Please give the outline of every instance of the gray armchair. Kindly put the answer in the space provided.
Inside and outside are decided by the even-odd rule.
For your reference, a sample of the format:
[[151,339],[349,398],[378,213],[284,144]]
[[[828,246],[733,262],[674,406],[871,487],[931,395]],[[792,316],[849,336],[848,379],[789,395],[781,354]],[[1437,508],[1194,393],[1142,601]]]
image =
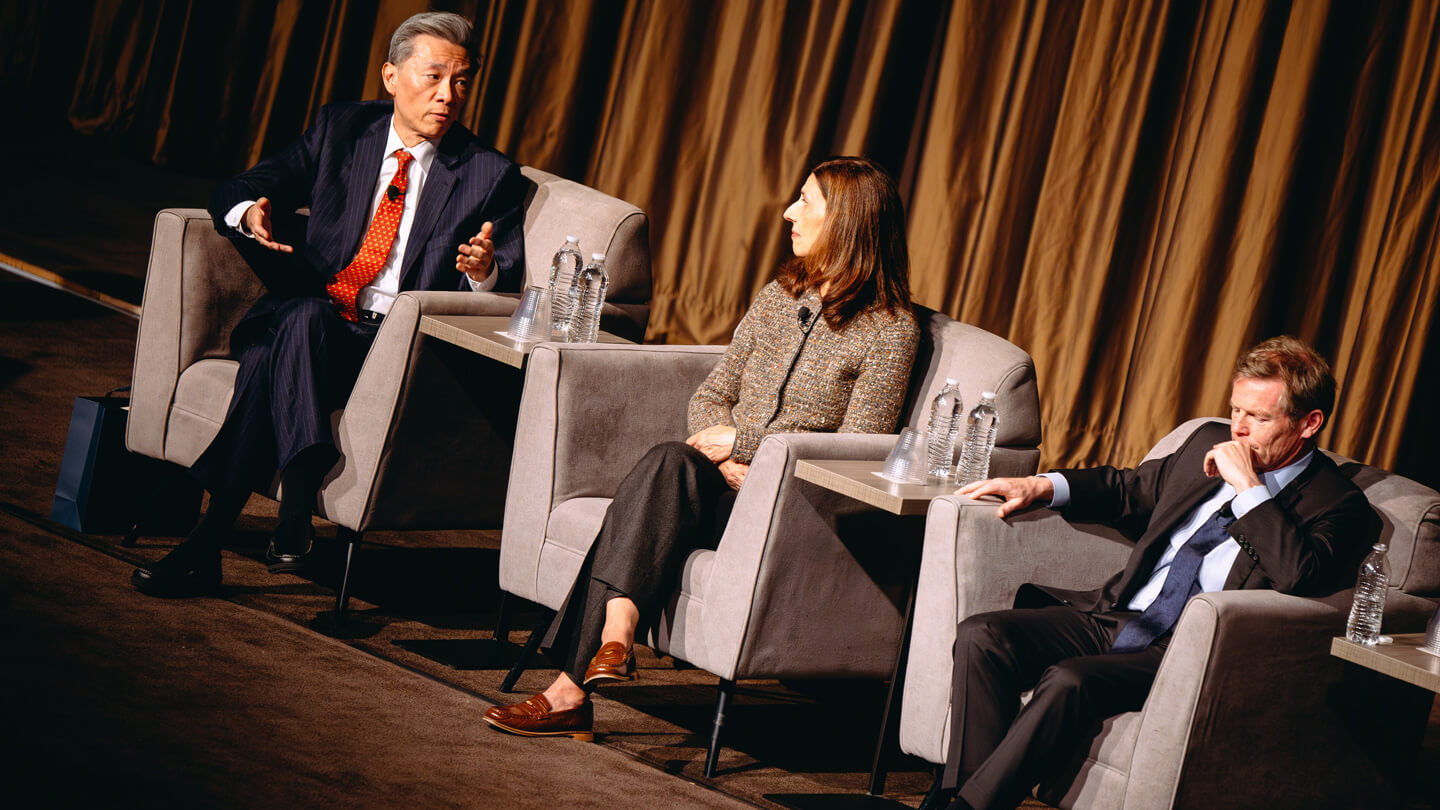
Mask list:
[[[1061,808],[1257,807],[1283,797],[1286,805],[1336,807],[1391,806],[1386,800],[1417,749],[1428,718],[1431,693],[1361,669],[1329,655],[1330,637],[1343,634],[1352,593],[1345,591],[1324,599],[1306,599],[1265,591],[1228,591],[1199,595],[1187,604],[1144,708],[1106,720],[1088,750],[1078,751],[1069,769],[1039,787],[1039,799]],[[901,749],[936,763],[944,762],[949,735],[952,653],[957,622],[976,613],[1010,607],[1018,585],[1028,581],[1082,589],[1097,586],[1125,565],[1129,543],[1105,526],[1071,523],[1043,508],[1001,521],[993,504],[946,496],[934,502],[929,511],[900,729]],[[1384,628],[1386,633],[1421,632],[1436,604],[1420,597],[1440,594],[1440,494],[1408,479],[1331,454],[1381,514],[1393,570]],[[1147,459],[1173,452],[1206,418],[1183,423],[1153,448]]]
[[[889,519],[855,501],[793,477],[797,459],[883,459],[895,441],[895,435],[837,434],[770,435],[761,443],[717,550],[695,551],[684,565],[681,583],[649,641],[658,652],[683,659],[720,677],[720,690],[706,773],[714,774],[723,709],[737,679],[785,677],[887,678],[893,661],[876,659],[872,650],[898,647],[906,597],[913,584],[915,548],[885,542],[877,520]],[[499,582],[502,591],[556,610],[562,604],[598,531],[613,492],[630,468],[654,443],[686,437],[686,402],[720,356],[722,347],[657,347],[565,346],[546,344],[533,352],[523,398],[501,547]],[[981,389],[997,391],[1001,422],[993,468],[1008,475],[1033,473],[1038,460],[1038,399],[1033,363],[1024,351],[985,331],[924,310],[920,314],[922,341],[902,416],[904,425],[923,427],[929,402],[948,376],[958,377],[966,403],[977,402]],[[502,688],[508,690],[522,670],[537,634]]]
[[[418,332],[424,315],[507,315],[514,311],[518,295],[453,291],[402,293],[383,322],[348,403],[331,417],[341,459],[327,477],[318,498],[318,514],[339,525],[347,545],[344,576],[337,596],[336,615],[344,615],[353,550],[366,530],[484,528],[500,524],[522,376],[510,367],[490,363],[484,375],[474,374],[478,360]],[[227,356],[230,331],[264,289],[228,241],[216,233],[207,211],[169,208],[156,217],[134,366],[127,446],[134,452],[189,467],[210,442],[227,412],[238,363]],[[582,246],[606,249],[611,280],[603,320],[606,330],[641,340],[649,317],[650,267],[647,218],[638,208],[579,184],[524,166],[521,171],[530,184],[525,213],[526,275],[530,284],[546,284],[552,254],[570,233],[580,237]],[[436,480],[466,480],[465,495],[433,484]]]

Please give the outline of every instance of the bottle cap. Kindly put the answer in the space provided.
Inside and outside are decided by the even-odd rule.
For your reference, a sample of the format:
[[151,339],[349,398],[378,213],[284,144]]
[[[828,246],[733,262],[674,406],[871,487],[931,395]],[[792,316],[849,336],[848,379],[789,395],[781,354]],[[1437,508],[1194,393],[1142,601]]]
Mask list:
[[947,377],[945,381],[946,385],[958,385],[958,379],[951,377]]
[[578,246],[579,239],[577,236],[567,234],[566,241],[570,243],[576,243]]
[[592,261],[603,261],[606,257],[604,253],[600,252],[592,253]]

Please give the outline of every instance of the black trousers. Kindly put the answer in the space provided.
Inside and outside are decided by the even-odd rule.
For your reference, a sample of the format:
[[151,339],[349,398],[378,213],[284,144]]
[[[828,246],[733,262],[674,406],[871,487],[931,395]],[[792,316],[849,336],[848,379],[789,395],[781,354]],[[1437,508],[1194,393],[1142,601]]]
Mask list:
[[[942,787],[959,787],[959,797],[975,808],[1015,808],[1039,781],[1067,763],[1094,734],[1105,718],[1142,707],[1170,638],[1167,634],[1142,652],[1108,654],[1120,629],[1136,612],[1090,613],[1059,605],[978,614],[959,623],[955,642],[950,746],[942,777]],[[1020,694],[1033,687],[1032,700],[1020,709]]]
[[300,453],[318,447],[314,452],[335,454],[329,414],[346,403],[376,333],[377,326],[351,323],[341,318],[333,303],[326,297],[304,296],[284,300],[266,320],[244,324],[231,341],[240,364],[231,403],[218,433],[190,470],[210,492],[240,495],[268,488],[275,475]]
[[569,595],[552,622],[540,647],[577,684],[582,684],[584,672],[600,645],[607,601],[618,596],[629,597],[636,605],[641,615],[637,638],[655,621],[678,582],[686,558],[693,549],[717,548],[736,496],[715,465],[704,454],[682,442],[666,442],[649,450],[621,483]]

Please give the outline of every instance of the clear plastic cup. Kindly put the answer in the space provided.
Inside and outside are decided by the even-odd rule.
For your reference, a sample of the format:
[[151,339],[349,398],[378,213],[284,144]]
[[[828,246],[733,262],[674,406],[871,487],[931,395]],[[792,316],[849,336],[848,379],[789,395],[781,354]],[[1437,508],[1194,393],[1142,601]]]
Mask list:
[[881,477],[896,483],[923,483],[926,475],[926,455],[927,449],[924,434],[912,428],[907,427],[902,430],[880,473]]
[[510,319],[507,331],[508,336],[517,341],[533,341],[548,340],[550,336],[549,317],[545,307],[546,289],[538,286],[529,286],[524,292],[516,309]]

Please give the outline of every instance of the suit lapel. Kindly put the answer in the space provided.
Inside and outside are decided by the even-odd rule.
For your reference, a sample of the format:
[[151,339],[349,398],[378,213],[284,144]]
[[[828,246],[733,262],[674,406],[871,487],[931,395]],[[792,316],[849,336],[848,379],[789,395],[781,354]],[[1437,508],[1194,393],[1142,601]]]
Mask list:
[[[1289,512],[1294,512],[1304,490],[1319,472],[1322,466],[1330,460],[1317,448],[1311,451],[1316,454],[1299,476],[1272,498],[1277,505]],[[1243,552],[1238,554],[1227,576],[1223,589],[1228,590],[1241,588],[1257,566],[1256,561]]]
[[1118,584],[1117,599],[1122,604],[1127,603],[1149,578],[1170,540],[1177,525],[1194,511],[1201,502],[1212,496],[1223,483],[1223,479],[1202,477],[1196,486],[1162,513],[1155,513],[1141,542],[1132,555],[1123,580]]
[[400,290],[414,289],[413,275],[416,271],[418,259],[425,253],[424,247],[430,238],[447,203],[457,179],[457,166],[459,159],[451,147],[454,142],[447,136],[440,143],[426,179],[407,241],[400,279]]
[[377,181],[391,118],[387,115],[370,125],[359,140],[349,160],[342,170],[347,193],[341,243],[345,249],[341,267],[336,268],[336,273],[353,258],[359,247],[368,226],[367,222],[371,200]]

